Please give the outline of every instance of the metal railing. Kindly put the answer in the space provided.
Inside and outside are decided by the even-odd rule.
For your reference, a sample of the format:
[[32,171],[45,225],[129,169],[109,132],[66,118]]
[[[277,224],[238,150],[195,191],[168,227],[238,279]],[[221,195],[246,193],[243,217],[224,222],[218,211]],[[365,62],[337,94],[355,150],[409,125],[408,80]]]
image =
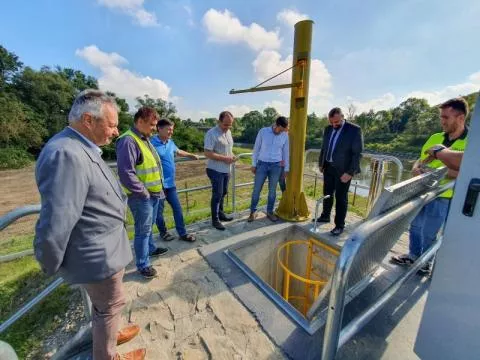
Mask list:
[[[28,312],[36,305],[42,301],[61,285],[65,283],[63,277],[58,277],[53,281],[44,289],[24,305],[9,318],[0,325],[0,333],[3,332]],[[18,208],[0,217],[0,232],[17,220],[23,217],[40,213],[41,206],[39,205],[29,205]],[[236,166],[234,162],[232,169],[232,183],[231,187],[232,195],[232,206],[234,215],[237,215],[236,189],[242,187],[251,185],[255,182],[236,183]],[[10,261],[33,254],[33,248],[28,250],[6,255],[0,256],[0,263]],[[89,298],[84,289],[80,287],[82,298],[87,319],[91,318],[91,303]],[[211,185],[200,186],[177,190],[179,194],[196,192],[210,189]],[[237,156],[238,160],[252,156],[252,153],[244,153]],[[175,162],[197,161],[187,158],[177,158]],[[108,165],[112,170],[116,170],[116,163],[109,162]],[[198,160],[205,160],[206,156],[200,156]]]
[[[392,162],[396,164],[397,171],[396,176],[396,183],[401,182],[404,167],[400,159],[390,155],[386,155],[367,153],[362,153],[363,158],[371,158],[371,168],[372,174],[370,186],[361,185],[356,181],[352,181],[351,186],[353,186],[353,196],[352,205],[355,205],[357,193],[357,189],[369,190],[367,198],[367,212],[370,210],[383,189],[384,185],[386,172],[388,168],[388,163]],[[314,174],[304,174],[304,176],[313,177],[315,178],[314,193],[314,197],[316,197],[317,179],[323,179],[323,175],[319,175],[316,170]],[[311,154],[316,154],[320,155],[321,149],[308,149],[305,153],[305,161],[308,162],[308,159]]]
[[[338,348],[344,344],[372,319],[393,296],[406,280],[431,259],[440,246],[442,239],[440,238],[419,258],[415,262],[409,270],[392,284],[365,310],[354,318],[342,330],[342,322],[346,296],[348,288],[357,282],[358,274],[368,272],[365,264],[370,267],[365,257],[371,256],[376,257],[376,261],[382,261],[391,245],[392,241],[396,241],[404,230],[421,208],[436,198],[443,192],[453,186],[453,182],[444,186],[433,189],[419,197],[402,204],[396,207],[388,212],[369,220],[356,229],[344,246],[336,264],[335,270],[331,279],[329,300],[327,310],[327,320],[325,328],[322,353],[322,360],[330,360],[334,359]],[[310,319],[319,309],[314,304],[309,315]],[[388,241],[384,241],[386,236],[388,237]]]
[[[59,277],[51,283],[43,290],[27,303],[18,310],[8,319],[0,325],[0,334],[4,331],[27,312],[44,299],[64,282],[63,278]],[[237,161],[232,165],[231,182],[232,204],[232,211],[235,218],[238,214],[237,189],[239,188],[253,185],[254,181],[237,183],[237,163],[242,159],[250,157],[254,154],[250,152],[237,155]],[[14,210],[0,217],[0,231],[20,218],[40,212],[40,205],[28,205]],[[28,250],[6,255],[0,256],[0,263],[10,261],[33,254],[33,248]],[[187,194],[210,189],[212,185],[203,185],[190,188],[180,189],[176,192],[180,194]],[[82,292],[82,298],[85,304],[85,310],[87,318],[91,315],[90,302],[87,294],[80,288]],[[388,156],[384,156],[381,158],[396,162],[398,166],[400,177],[403,170],[401,162],[396,158]],[[315,184],[314,195],[315,197],[317,180],[322,178],[321,176],[308,174],[304,174],[304,177],[315,177]],[[197,161],[187,158],[178,158],[174,161],[180,163],[190,161]],[[357,188],[368,189],[368,187],[358,184],[352,184],[354,187],[354,195]],[[111,162],[107,163],[112,170],[116,169],[116,163]],[[306,158],[309,153],[320,151],[316,149],[306,150]],[[200,156],[198,160],[205,160],[206,156]],[[197,210],[202,211],[208,208]],[[187,215],[189,210],[187,206]]]

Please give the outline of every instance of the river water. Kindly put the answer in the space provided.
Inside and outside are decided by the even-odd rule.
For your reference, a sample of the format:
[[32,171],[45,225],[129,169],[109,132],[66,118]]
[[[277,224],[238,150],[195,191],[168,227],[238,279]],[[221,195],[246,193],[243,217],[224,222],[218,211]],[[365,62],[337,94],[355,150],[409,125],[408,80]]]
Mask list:
[[[371,169],[371,158],[364,156],[361,161],[361,173],[355,176],[352,181],[352,185],[356,184],[368,187],[370,186],[372,172]],[[397,179],[399,168],[394,162],[388,162],[385,180],[385,185],[386,187],[397,183]],[[312,174],[320,174],[318,168],[318,153],[307,154],[306,160],[305,173]],[[403,166],[403,170],[401,174],[401,181],[411,178],[411,170],[415,160],[400,159]],[[368,196],[368,190],[366,189],[358,188],[357,193],[362,196]],[[350,190],[354,191],[354,186],[351,186]]]

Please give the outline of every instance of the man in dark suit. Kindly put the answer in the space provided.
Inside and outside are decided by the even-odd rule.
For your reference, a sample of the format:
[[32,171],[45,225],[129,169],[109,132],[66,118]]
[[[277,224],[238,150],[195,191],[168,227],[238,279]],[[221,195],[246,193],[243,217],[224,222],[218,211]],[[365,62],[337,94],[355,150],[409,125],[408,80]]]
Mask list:
[[345,220],[348,204],[348,191],[352,177],[356,174],[360,173],[360,164],[361,154],[363,150],[363,139],[360,127],[344,120],[344,117],[340,108],[334,108],[329,111],[328,117],[330,125],[326,127],[324,132],[322,148],[319,159],[319,167],[324,177],[324,195],[330,195],[329,199],[324,199],[322,215],[317,219],[318,222],[329,223],[331,211],[333,203],[333,196],[335,193],[336,203],[335,227],[331,232],[332,235],[337,236],[343,232],[345,225]]

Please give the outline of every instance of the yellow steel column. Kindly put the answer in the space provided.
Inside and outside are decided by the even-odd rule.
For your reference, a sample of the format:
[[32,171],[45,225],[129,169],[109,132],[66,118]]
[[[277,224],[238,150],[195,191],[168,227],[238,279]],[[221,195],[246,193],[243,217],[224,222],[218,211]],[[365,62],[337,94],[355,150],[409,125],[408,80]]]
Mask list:
[[311,52],[312,33],[313,21],[309,20],[305,20],[297,23],[295,27],[293,63],[294,67],[292,73],[292,83],[303,82],[300,86],[292,88],[291,93],[290,120],[290,130],[289,134],[290,150],[290,169],[287,180],[287,188],[276,211],[277,214],[280,218],[291,221],[303,221],[309,218],[310,214],[303,189],[303,179],[307,116]]

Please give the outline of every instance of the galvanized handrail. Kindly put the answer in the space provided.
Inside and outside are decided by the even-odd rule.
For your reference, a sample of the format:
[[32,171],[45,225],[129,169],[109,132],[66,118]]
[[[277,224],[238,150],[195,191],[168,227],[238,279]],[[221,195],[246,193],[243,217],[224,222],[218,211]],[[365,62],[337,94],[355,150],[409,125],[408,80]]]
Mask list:
[[318,213],[319,206],[322,201],[331,197],[330,195],[326,195],[317,199],[315,208],[314,223],[312,230],[314,233],[317,232]]
[[[237,215],[236,212],[236,188],[253,184],[253,182],[240,184],[239,183],[237,187],[236,180],[236,163],[238,162],[234,162],[231,175],[232,181],[231,180],[232,186],[231,190],[232,192],[232,211],[235,217]],[[238,155],[237,157],[237,161],[241,160],[240,159],[248,157],[253,155],[253,153],[249,152],[251,153],[243,153]]]
[[408,202],[387,213],[372,219],[361,225],[352,236],[352,241],[348,243],[349,247],[344,247],[337,261],[335,270],[332,276],[330,296],[327,310],[328,312],[325,328],[322,352],[322,360],[333,360],[339,347],[358,332],[388,301],[411,275],[431,258],[440,245],[438,241],[424,254],[415,262],[413,268],[393,284],[364,312],[351,321],[343,330],[342,321],[347,290],[347,281],[355,258],[367,237],[379,231],[387,225],[391,224],[422,207],[436,198],[446,190],[451,188],[455,185],[451,182],[443,186],[433,190],[422,196]]
[[[404,169],[404,167],[400,159],[396,157],[389,155],[374,154],[372,153],[364,152],[363,151],[362,156],[368,158],[373,158],[381,160],[394,162],[397,166],[398,171],[397,172],[397,182],[400,182],[401,180]],[[305,158],[307,158],[310,153],[320,153],[321,149],[308,149],[305,153]]]
[[0,231],[4,229],[12,223],[16,221],[18,219],[22,217],[34,214],[38,214],[40,211],[41,206],[42,205],[39,204],[35,205],[29,205],[17,208],[10,212],[0,217]]
[[[47,296],[65,281],[61,277],[50,283],[47,287],[0,325],[0,333],[4,331],[11,325]],[[18,208],[0,217],[0,231],[20,218],[40,212],[40,204],[35,205],[30,205]],[[236,184],[236,163],[234,163],[232,169],[232,210],[235,217],[237,213],[236,189],[254,184],[254,181]],[[17,258],[33,254],[33,248],[22,252],[0,256],[0,262],[10,261]],[[211,185],[204,185],[191,188],[181,189],[177,193],[187,193],[209,189]],[[84,293],[81,294],[86,304],[85,308],[87,317],[89,317],[90,308],[88,296]],[[253,155],[253,152],[240,154],[236,157],[239,160]],[[189,158],[176,158],[175,162],[197,161]],[[107,164],[113,169],[116,168],[116,163],[111,162]],[[205,160],[206,156],[199,156],[199,160]],[[360,188],[369,188],[362,185],[356,184]],[[316,149],[307,150],[307,153],[311,151],[316,151]],[[308,173],[303,176],[310,176]],[[84,291],[82,287],[82,292]]]

